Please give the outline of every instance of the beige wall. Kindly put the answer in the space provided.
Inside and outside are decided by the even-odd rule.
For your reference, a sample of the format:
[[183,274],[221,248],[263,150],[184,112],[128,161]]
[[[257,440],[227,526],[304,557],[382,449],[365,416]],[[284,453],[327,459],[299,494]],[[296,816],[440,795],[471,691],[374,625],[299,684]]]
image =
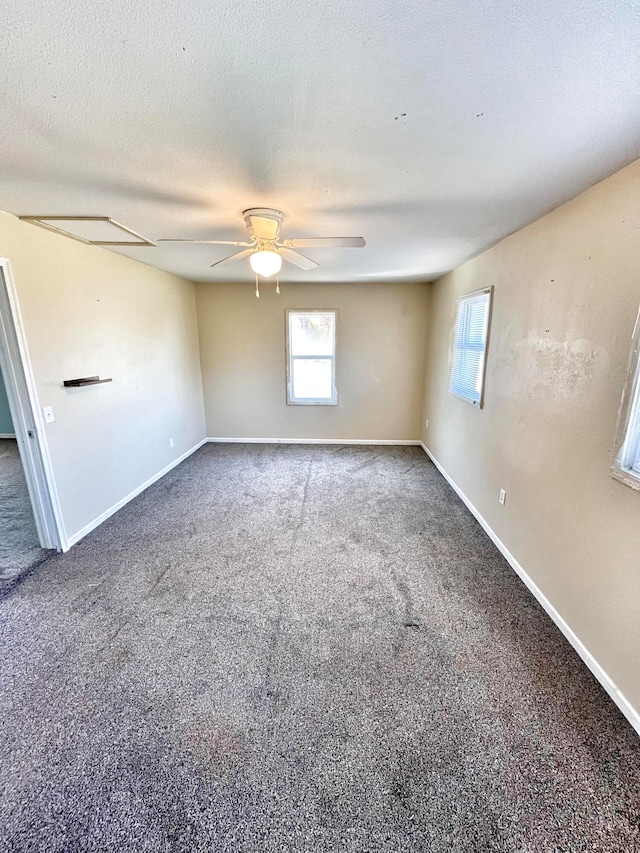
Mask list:
[[[11,262],[41,407],[53,405],[56,422],[45,427],[67,535],[72,536],[205,437],[193,284],[97,247],[91,247],[22,222],[8,214],[0,213],[0,254]],[[65,389],[63,379],[96,374],[114,379],[112,383],[79,389]],[[174,449],[169,448],[169,437],[174,438]]]
[[[640,705],[640,494],[609,477],[617,414],[630,350],[630,341],[640,297],[640,161],[622,171],[448,275],[432,287],[425,414],[431,425],[422,433],[425,444],[637,710]],[[484,407],[481,411],[447,392],[456,296],[487,285],[495,285]],[[506,506],[498,505],[499,488],[507,489]]]
[[[276,296],[273,283],[263,285],[259,301],[250,282],[229,284],[197,284],[197,298],[202,370],[208,435],[214,437],[419,440],[423,393],[428,286],[424,284],[312,284],[282,285],[282,295]],[[287,406],[285,371],[285,309],[338,309],[336,377],[339,406]]]

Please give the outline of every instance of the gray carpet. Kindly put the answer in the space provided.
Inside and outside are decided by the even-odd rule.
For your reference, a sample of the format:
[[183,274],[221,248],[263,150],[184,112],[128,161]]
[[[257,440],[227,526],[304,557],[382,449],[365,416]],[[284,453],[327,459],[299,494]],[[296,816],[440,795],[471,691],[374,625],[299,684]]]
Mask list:
[[640,851],[640,741],[419,448],[208,445],[64,555],[55,556],[6,595],[0,605],[3,648],[0,693],[1,768],[0,849],[7,851],[424,851]]
[[0,439],[0,588],[8,581],[14,579],[41,562],[49,553],[39,547],[37,532],[23,469],[15,439]]

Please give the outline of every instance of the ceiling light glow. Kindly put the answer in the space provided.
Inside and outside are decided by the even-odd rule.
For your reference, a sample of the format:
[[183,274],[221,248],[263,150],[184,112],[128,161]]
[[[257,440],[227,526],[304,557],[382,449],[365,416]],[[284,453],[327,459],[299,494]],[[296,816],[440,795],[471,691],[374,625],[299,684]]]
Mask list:
[[268,250],[261,250],[251,254],[249,259],[252,270],[256,273],[266,278],[272,276],[280,271],[282,264],[282,258],[277,252]]

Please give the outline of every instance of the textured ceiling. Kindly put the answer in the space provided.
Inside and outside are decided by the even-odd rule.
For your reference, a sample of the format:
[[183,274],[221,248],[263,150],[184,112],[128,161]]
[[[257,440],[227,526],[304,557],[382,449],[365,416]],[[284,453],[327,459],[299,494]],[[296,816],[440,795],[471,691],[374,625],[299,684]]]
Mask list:
[[[183,0],[179,2],[124,0],[4,0],[0,12],[2,126],[0,132],[0,207],[14,214],[107,215],[152,239],[165,236],[243,240],[243,208],[272,205],[286,212],[283,236],[365,236],[365,249],[306,249],[321,266],[309,273],[284,265],[282,279],[320,281],[432,279],[640,156],[640,4],[626,0],[567,0],[484,0],[379,0],[354,4],[351,0]],[[212,271],[208,265],[235,250],[198,245],[125,249],[122,253],[195,280],[250,279],[247,260]]]

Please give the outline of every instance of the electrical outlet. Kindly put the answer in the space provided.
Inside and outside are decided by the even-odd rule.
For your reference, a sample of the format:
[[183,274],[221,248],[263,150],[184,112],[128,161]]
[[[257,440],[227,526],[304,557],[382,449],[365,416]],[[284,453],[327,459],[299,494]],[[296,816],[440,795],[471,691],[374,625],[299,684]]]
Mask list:
[[44,418],[46,423],[52,423],[56,420],[51,406],[44,406],[43,409]]
[[503,489],[501,489],[499,495],[499,503],[504,506],[506,501],[506,491]]
[[169,447],[172,448],[174,447],[174,440],[171,436],[171,438],[169,438]]
[[426,419],[425,423],[425,427],[428,428],[429,426],[429,419]]

